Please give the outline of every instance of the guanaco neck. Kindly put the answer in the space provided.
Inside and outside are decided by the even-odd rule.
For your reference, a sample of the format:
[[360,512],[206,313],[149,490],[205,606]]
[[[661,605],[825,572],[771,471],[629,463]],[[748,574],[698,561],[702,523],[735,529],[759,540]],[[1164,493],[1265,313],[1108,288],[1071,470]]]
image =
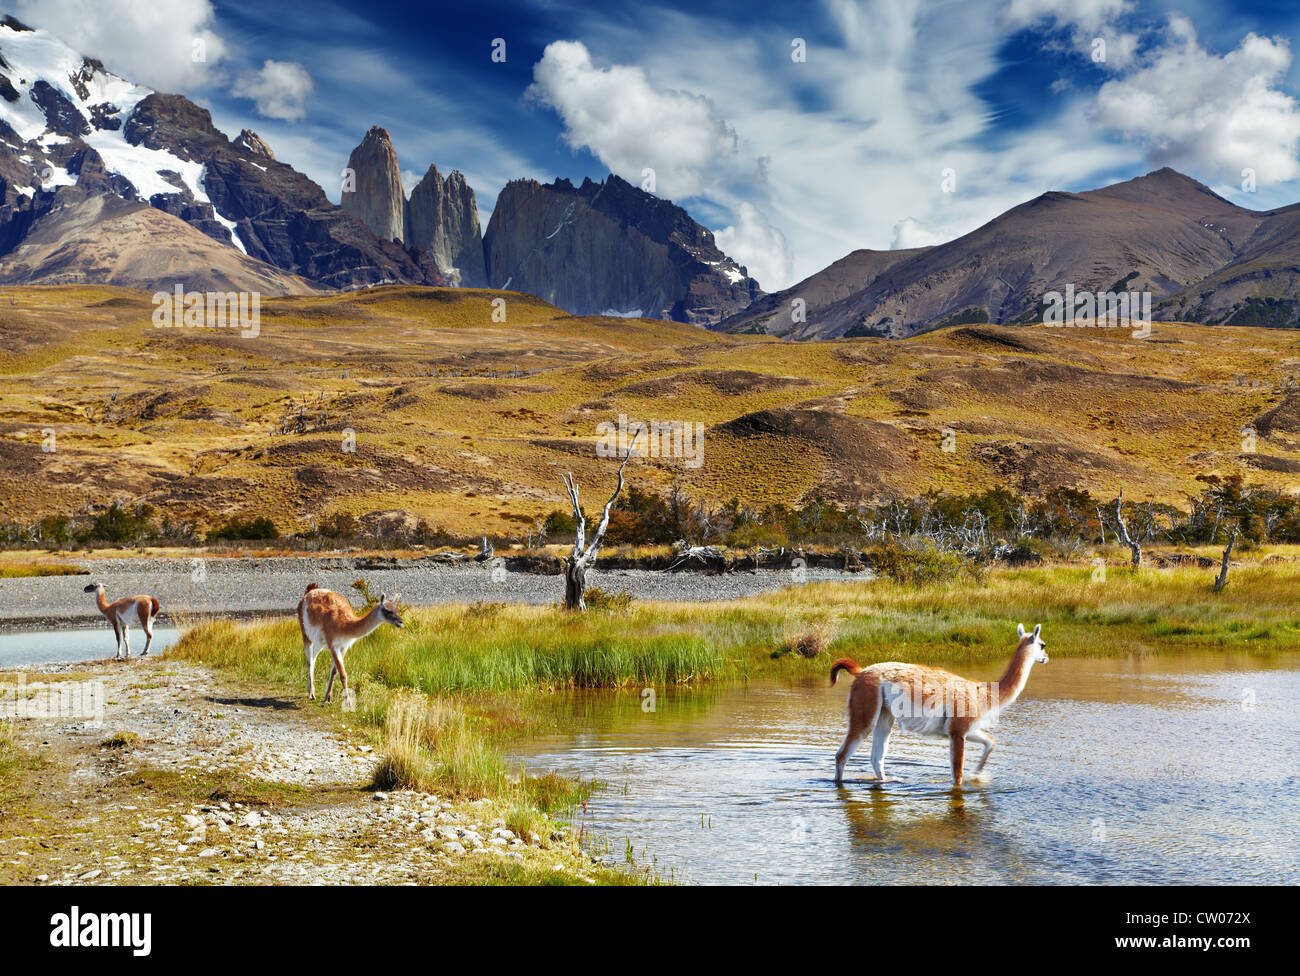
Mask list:
[[1008,705],[1016,700],[1026,684],[1033,662],[1031,648],[1033,639],[1031,635],[1021,639],[1004,673],[997,683],[998,693],[998,703],[1003,706]]
[[95,590],[97,606],[104,613],[108,613],[110,605],[106,597],[106,590],[101,586]]
[[354,638],[364,637],[380,626],[383,622],[383,618],[380,604],[376,604],[367,614],[357,617],[350,621],[341,622],[338,629],[341,635]]

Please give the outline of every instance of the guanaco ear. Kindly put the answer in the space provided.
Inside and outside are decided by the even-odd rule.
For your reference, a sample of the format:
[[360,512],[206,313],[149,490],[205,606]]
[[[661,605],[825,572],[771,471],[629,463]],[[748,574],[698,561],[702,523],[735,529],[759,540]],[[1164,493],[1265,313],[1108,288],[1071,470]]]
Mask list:
[[1023,624],[1018,624],[1018,638],[1024,638],[1026,632]]
[[1039,637],[1041,629],[1041,623],[1035,626],[1032,636],[1036,641]]
[[381,593],[381,597],[379,603],[382,605],[387,603],[387,593]]

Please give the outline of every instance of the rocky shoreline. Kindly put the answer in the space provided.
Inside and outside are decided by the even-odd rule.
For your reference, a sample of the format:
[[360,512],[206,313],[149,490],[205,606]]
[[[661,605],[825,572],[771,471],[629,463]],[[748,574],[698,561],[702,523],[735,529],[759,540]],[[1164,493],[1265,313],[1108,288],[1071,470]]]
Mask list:
[[[7,826],[0,843],[0,883],[77,884],[387,884],[477,882],[487,880],[598,882],[606,872],[575,844],[566,825],[550,820],[544,832],[518,836],[506,826],[506,810],[489,800],[462,801],[416,792],[374,792],[368,786],[379,752],[373,732],[348,726],[334,709],[253,685],[189,662],[153,658],[134,662],[47,666],[34,673],[0,672],[0,717],[12,726],[15,746],[32,762],[28,773],[0,778],[0,813]],[[99,683],[103,714],[94,719],[13,715],[16,700],[36,701],[47,689],[68,688],[70,683]]]

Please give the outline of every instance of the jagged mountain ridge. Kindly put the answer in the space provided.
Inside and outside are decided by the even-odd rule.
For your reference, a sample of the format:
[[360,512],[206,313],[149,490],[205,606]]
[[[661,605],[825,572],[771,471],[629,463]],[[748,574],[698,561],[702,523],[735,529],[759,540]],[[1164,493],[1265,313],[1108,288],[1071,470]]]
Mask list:
[[[381,132],[391,164],[359,159],[358,172],[382,168],[378,194],[389,200],[381,218],[359,218],[330,203],[320,185],[276,159],[268,144],[247,128],[232,140],[215,128],[208,112],[181,96],[161,94],[118,77],[41,31],[32,31],[11,18],[0,23],[0,283],[94,281],[150,287],[181,281],[278,293],[353,288],[384,283],[485,285],[529,291],[574,313],[660,316],[732,331],[759,331],[798,339],[864,335],[902,336],[961,321],[1030,322],[1040,319],[1044,292],[1064,289],[1151,291],[1158,317],[1216,324],[1300,326],[1300,205],[1260,213],[1237,206],[1171,169],[1084,193],[1046,192],[952,242],[909,252],[856,252],[791,288],[768,297],[685,211],[614,176],[600,183],[513,181],[503,190],[486,235],[480,233],[472,189],[457,170],[445,177],[432,165],[406,201],[387,133]],[[175,221],[138,216],[118,202],[162,211]],[[790,314],[794,298],[806,302],[806,320]]]
[[546,185],[533,180],[513,180],[501,191],[483,242],[490,286],[525,291],[574,313],[654,317],[710,326],[743,309],[764,293],[746,270],[718,249],[711,231],[694,221],[686,211],[611,174],[601,184],[587,179],[578,188],[563,178]]
[[795,324],[759,304],[718,326],[729,332],[764,331],[799,339],[867,335],[906,336],[965,321],[1019,324],[1042,321],[1044,294],[1073,284],[1078,291],[1151,291],[1155,318],[1218,324],[1300,325],[1300,206],[1254,212],[1231,203],[1195,180],[1166,168],[1129,181],[1081,193],[1049,192],[1016,207],[957,240],[915,251],[885,266],[865,269],[850,296],[826,299],[822,281],[835,265],[781,293],[786,298],[803,296],[808,304],[807,321]]
[[[52,37],[9,19],[0,25],[0,283],[89,281],[168,290],[174,283],[279,292],[356,288],[389,283],[484,286],[496,283],[550,297],[573,313],[647,314],[707,325],[738,311],[762,292],[743,269],[718,249],[711,233],[680,208],[612,177],[602,183],[558,181],[534,195],[533,203],[563,195],[560,210],[575,204],[563,234],[554,234],[550,206],[497,209],[521,217],[522,224],[498,216],[492,249],[480,229],[473,191],[458,170],[445,176],[432,165],[406,201],[388,133],[373,128],[351,159],[353,181],[335,207],[318,184],[277,159],[267,143],[248,128],[231,140],[214,126],[209,112],[181,95],[159,93],[120,78]],[[130,256],[115,260],[112,234],[130,228]],[[99,197],[152,208],[180,222],[161,221]],[[494,254],[500,269],[519,261],[492,283],[487,268]]]
[[[96,209],[82,206],[89,197],[106,195],[166,212],[217,244],[236,249],[242,257],[209,252],[207,244],[163,221],[134,221],[134,248],[146,250],[149,229],[159,231],[156,258],[128,263],[140,277],[125,277],[125,266],[91,265],[83,273],[114,273],[108,282],[151,288],[207,276],[213,263],[229,268],[229,286],[251,288],[274,281],[278,291],[350,288],[390,282],[443,284],[434,264],[399,244],[378,239],[362,224],[330,202],[318,184],[277,160],[263,141],[247,129],[232,141],[214,127],[209,113],[182,96],[157,93],[107,72],[99,61],[81,56],[45,31],[33,31],[9,17],[0,27],[0,280],[42,282],[42,268],[12,258],[14,250],[41,226],[47,247],[63,206],[79,206],[83,217]],[[112,240],[95,241],[96,229],[78,221],[79,244],[95,252],[112,250]],[[51,280],[67,281],[63,265]],[[97,210],[119,214],[120,208],[111,205]]]

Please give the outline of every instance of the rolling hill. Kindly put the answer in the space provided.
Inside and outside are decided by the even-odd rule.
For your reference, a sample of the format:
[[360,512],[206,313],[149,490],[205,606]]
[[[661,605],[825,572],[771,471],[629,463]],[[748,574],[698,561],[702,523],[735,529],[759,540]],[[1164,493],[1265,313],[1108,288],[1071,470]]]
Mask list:
[[[1003,484],[1028,492],[1057,485],[1176,502],[1203,487],[1198,476],[1240,474],[1249,482],[1289,489],[1300,471],[1300,396],[1286,386],[1300,374],[1300,335],[1288,331],[1162,325],[1144,342],[1117,331],[962,325],[899,341],[864,339],[791,343],[763,336],[728,336],[683,324],[637,319],[570,316],[528,295],[479,290],[391,286],[342,294],[267,299],[256,339],[218,330],[154,328],[148,293],[108,287],[7,288],[0,292],[0,496],[9,519],[86,511],[115,499],[147,501],[173,517],[207,525],[230,514],[268,514],[290,530],[328,512],[409,511],[453,532],[519,532],[524,521],[563,506],[559,475],[571,469],[592,497],[608,488],[612,463],[597,457],[598,425],[619,417],[705,424],[703,464],[696,469],[669,458],[640,459],[629,469],[635,484],[664,490],[676,478],[699,499],[793,502],[816,494],[845,506],[897,492],[966,491]],[[1242,429],[1257,428],[1256,451],[1243,451]],[[507,298],[507,322],[492,321],[496,297]]]

